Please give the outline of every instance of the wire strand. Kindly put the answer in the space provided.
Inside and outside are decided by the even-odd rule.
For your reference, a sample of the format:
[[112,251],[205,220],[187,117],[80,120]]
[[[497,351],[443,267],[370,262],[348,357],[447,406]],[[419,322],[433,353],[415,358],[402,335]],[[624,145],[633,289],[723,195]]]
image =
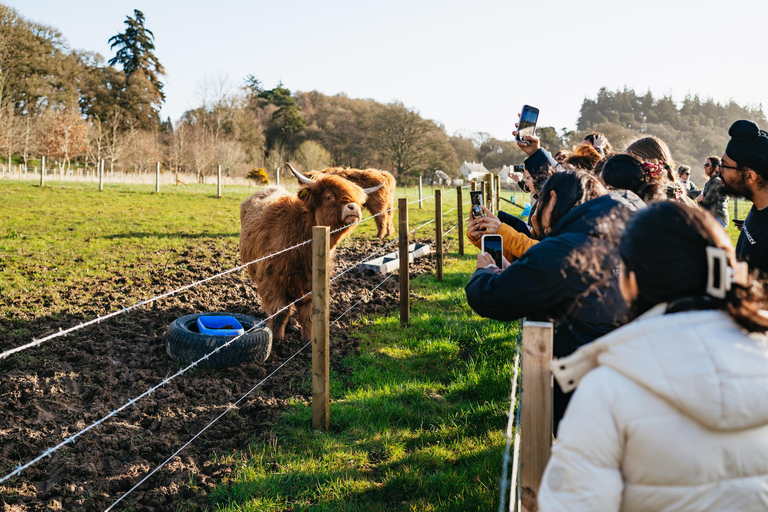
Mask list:
[[[140,481],[121,496],[104,511],[109,512],[121,501],[139,487],[153,475],[177,456],[182,451],[220,419],[232,410],[254,391],[286,365],[290,361],[307,348],[312,342],[312,340],[302,347],[294,354],[285,361],[277,368],[247,392],[242,397],[232,404],[228,406],[226,410],[210,422],[201,430],[163,462],[155,468]],[[391,278],[395,274],[391,274],[363,296],[352,306],[343,313],[329,325],[333,325],[336,323],[363,300],[369,296]]]
[[252,328],[245,332],[234,337],[212,351],[171,376],[167,378],[138,396],[132,399],[80,431],[65,439],[57,445],[44,451],[43,453],[25,464],[17,466],[12,472],[0,478],[0,484],[14,476],[19,476],[22,472],[46,457],[51,457],[51,455],[87,432],[97,427],[115,415],[136,403],[168,383],[218,352],[246,334],[251,332],[265,324],[269,320],[312,294],[312,292],[307,293],[265,319],[255,324]]

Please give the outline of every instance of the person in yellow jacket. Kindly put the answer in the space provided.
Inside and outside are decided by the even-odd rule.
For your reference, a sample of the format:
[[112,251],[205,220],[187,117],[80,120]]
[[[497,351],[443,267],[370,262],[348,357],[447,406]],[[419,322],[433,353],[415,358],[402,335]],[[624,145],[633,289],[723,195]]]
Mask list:
[[[481,240],[483,235],[488,234],[501,234],[503,241],[503,256],[510,262],[514,261],[522,256],[529,248],[538,243],[537,239],[523,232],[519,231],[510,225],[503,222],[489,210],[481,206],[486,216],[478,218],[470,218],[468,225],[467,238],[476,247],[481,248]],[[532,213],[531,226],[535,225],[535,213]],[[520,224],[524,225],[523,221],[518,219]],[[530,234],[535,236],[535,231]]]

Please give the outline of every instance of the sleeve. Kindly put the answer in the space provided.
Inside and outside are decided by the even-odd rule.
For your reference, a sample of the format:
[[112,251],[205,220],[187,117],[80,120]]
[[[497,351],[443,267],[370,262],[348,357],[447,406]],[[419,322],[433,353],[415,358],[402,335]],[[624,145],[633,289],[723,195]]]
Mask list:
[[505,270],[499,273],[486,269],[479,269],[474,273],[466,287],[465,291],[469,305],[479,316],[504,321],[511,321],[530,315],[543,312],[566,298],[567,284],[564,260],[570,250],[568,246],[552,238],[538,244],[524,254],[522,258],[508,266]]
[[552,454],[545,470],[538,496],[539,510],[543,512],[556,511],[583,512],[592,511],[610,512],[620,510],[624,484],[620,468],[623,451],[623,439],[612,412],[614,388],[606,377],[610,375],[608,368],[598,368],[585,376],[581,381],[571,400],[558,430],[559,436],[552,449]]
[[538,170],[544,165],[548,165],[553,167],[557,165],[556,161],[546,149],[541,148],[527,158],[524,161],[525,168],[530,172]]
[[470,243],[471,243],[479,249],[481,248],[481,241],[479,240],[475,240],[470,234],[468,230],[466,233],[466,236]]
[[504,253],[505,258],[509,261],[520,258],[529,248],[538,243],[538,240],[532,238],[516,230],[512,227],[506,224],[502,224],[497,231],[503,237]]
[[704,188],[703,200],[701,201],[701,205],[709,207],[716,203],[719,196],[719,192],[722,182],[718,179],[712,178]]

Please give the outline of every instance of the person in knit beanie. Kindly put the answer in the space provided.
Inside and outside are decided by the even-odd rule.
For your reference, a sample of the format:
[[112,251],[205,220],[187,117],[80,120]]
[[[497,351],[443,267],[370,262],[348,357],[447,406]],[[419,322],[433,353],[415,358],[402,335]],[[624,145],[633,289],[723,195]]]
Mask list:
[[739,259],[748,263],[750,268],[768,273],[768,132],[760,129],[756,123],[748,120],[738,120],[729,129],[730,140],[723,155],[720,167],[723,184],[721,193],[736,197],[743,197],[751,201],[753,205],[742,226],[735,253]]

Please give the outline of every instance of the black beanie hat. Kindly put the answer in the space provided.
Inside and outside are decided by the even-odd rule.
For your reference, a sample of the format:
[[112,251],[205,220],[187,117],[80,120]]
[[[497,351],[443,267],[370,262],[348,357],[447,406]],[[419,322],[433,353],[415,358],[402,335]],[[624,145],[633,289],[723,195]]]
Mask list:
[[756,171],[764,178],[768,177],[768,132],[759,129],[757,125],[753,122],[748,120],[740,120],[733,123],[729,130],[729,134],[731,137],[726,149],[726,154],[739,165],[748,167]]

